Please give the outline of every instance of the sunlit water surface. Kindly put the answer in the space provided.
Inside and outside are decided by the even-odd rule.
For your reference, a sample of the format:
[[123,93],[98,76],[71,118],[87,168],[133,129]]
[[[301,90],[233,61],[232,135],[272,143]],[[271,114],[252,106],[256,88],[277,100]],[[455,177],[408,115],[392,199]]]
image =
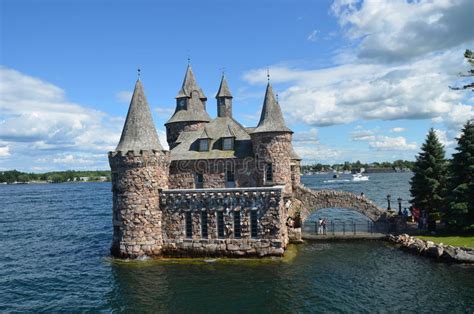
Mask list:
[[[404,253],[382,242],[355,242],[311,243],[291,248],[285,259],[204,261],[200,260],[120,262],[108,257],[112,232],[110,183],[86,183],[78,184],[0,186],[0,312],[75,311],[86,310],[90,311],[233,312],[474,312],[474,267],[458,265],[447,265]],[[378,204],[386,207],[385,194],[390,193],[408,200],[408,174],[372,174],[369,182],[326,182],[330,176],[309,176],[303,178],[304,183],[313,188],[326,188],[346,190],[358,193],[362,192]],[[354,215],[344,210],[328,210],[323,214],[342,219],[340,215]]]

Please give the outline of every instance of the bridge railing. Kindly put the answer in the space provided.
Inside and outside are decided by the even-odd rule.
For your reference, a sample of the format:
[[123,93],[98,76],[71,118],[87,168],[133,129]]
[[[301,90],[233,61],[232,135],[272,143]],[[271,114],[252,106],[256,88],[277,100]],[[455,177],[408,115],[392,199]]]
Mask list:
[[389,229],[389,224],[385,222],[378,222],[368,221],[364,222],[353,220],[348,220],[344,221],[338,220],[329,220],[326,225],[326,228],[319,226],[317,221],[310,221],[303,224],[302,232],[306,234],[317,235],[332,235],[343,236],[364,235],[371,234],[388,233]]

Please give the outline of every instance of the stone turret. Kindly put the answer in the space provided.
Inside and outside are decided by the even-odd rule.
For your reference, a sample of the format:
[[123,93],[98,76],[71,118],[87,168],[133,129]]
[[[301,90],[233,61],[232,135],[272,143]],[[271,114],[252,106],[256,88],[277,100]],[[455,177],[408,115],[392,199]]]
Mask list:
[[117,257],[131,257],[160,255],[163,246],[162,229],[162,214],[160,208],[159,190],[168,187],[169,154],[164,151],[159,141],[150,110],[146,99],[141,81],[137,80],[125,123],[119,143],[115,151],[109,153],[109,162],[112,172],[113,210],[113,225],[114,229],[111,253]]
[[227,117],[232,118],[232,100],[233,96],[231,94],[225,75],[222,75],[222,77],[220,85],[218,92],[216,96],[217,102],[217,113],[218,117]]
[[174,113],[170,119],[166,122],[167,142],[172,150],[178,143],[176,142],[181,132],[186,131],[197,130],[203,127],[203,125],[211,120],[206,110],[206,103],[207,99],[200,87],[197,84],[190,64],[188,66],[185,77],[181,88],[176,97],[176,108]]
[[260,119],[257,127],[250,134],[257,165],[256,172],[257,184],[260,186],[285,185],[284,191],[287,196],[292,190],[291,163],[293,152],[291,141],[293,132],[286,126],[280,106],[275,97],[271,84],[268,83]]

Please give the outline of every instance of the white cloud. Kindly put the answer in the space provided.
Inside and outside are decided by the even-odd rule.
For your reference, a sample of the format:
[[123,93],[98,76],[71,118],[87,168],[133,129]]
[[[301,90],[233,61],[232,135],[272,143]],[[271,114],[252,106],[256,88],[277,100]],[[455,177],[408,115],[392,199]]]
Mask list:
[[[91,167],[104,169],[108,168],[106,152],[115,148],[120,136],[120,131],[123,124],[123,118],[112,117],[105,113],[69,101],[61,88],[44,81],[5,67],[0,67],[0,137],[8,149],[4,149],[3,165],[26,170],[32,170],[32,164],[36,163],[35,168],[39,169],[50,164],[60,165],[69,163],[70,168],[86,164]],[[89,158],[95,154],[100,154],[102,158]],[[38,160],[43,160],[44,165],[38,164]],[[65,156],[57,156],[58,151]]]
[[370,130],[361,130],[360,128],[356,128],[356,131],[352,132],[351,132],[350,136],[353,141],[371,141],[376,139],[375,132],[376,131]]
[[396,151],[415,150],[419,147],[415,142],[409,143],[407,142],[406,138],[401,136],[397,137],[378,136],[373,140],[369,141],[369,147],[373,148],[377,150],[386,151]]
[[10,156],[10,154],[9,147],[7,146],[4,146],[0,147],[0,157],[5,157]]
[[474,40],[474,33],[472,29],[472,14],[474,10],[474,0],[440,0],[434,1],[424,0],[416,1],[396,0],[390,1],[368,0],[336,0],[332,6],[332,11],[345,31],[347,36],[358,43],[356,51],[359,58],[385,62],[404,61],[432,52],[440,51],[454,47],[466,42]]
[[308,35],[307,40],[311,42],[313,42],[317,41],[318,37],[318,35],[320,32],[321,31],[314,29],[316,30],[314,30]]
[[310,130],[306,131],[302,131],[296,132],[293,136],[293,141],[294,145],[309,144],[317,144],[319,143],[318,136],[318,130],[315,128],[311,128]]
[[443,144],[445,147],[446,148],[455,146],[456,142],[456,140],[454,139],[454,135],[453,137],[449,136],[447,131],[445,130],[438,129],[434,129],[436,135],[441,144]]
[[[463,94],[448,88],[462,68],[462,50],[454,49],[428,58],[397,65],[353,63],[315,70],[305,70],[282,66],[271,67],[272,81],[290,84],[280,95],[280,103],[290,123],[302,123],[313,126],[325,126],[350,123],[357,120],[440,119],[450,128],[456,128],[463,124],[466,119],[474,117],[474,110],[472,106],[463,104]],[[266,69],[262,68],[249,71],[242,78],[252,84],[264,84]]]
[[131,100],[133,93],[132,91],[119,91],[121,92],[117,92],[115,96],[118,101],[127,104],[129,104]]
[[[370,148],[380,151],[408,151],[417,149],[418,145],[414,142],[408,143],[405,137],[401,136],[395,137],[391,137],[378,134],[379,130],[378,129],[368,130],[356,127],[354,131],[350,133],[350,137],[352,141],[363,142],[368,142]],[[395,128],[398,129],[403,129],[401,128]]]
[[316,128],[312,128],[307,131],[302,131],[296,132],[293,136],[293,146],[296,153],[301,157],[302,157],[305,163],[325,162],[332,163],[341,158],[342,154],[340,150],[333,148],[319,142],[318,135],[318,131]]
[[397,133],[404,132],[406,129],[402,127],[393,127],[395,128],[391,128],[390,131],[394,133]]
[[[332,6],[332,10],[342,27],[342,31],[351,41],[348,47],[335,51],[339,64],[316,70],[303,69],[281,63],[270,67],[273,84],[285,83],[285,89],[280,94],[280,102],[290,123],[302,123],[312,126],[327,126],[348,123],[359,120],[431,119],[435,122],[442,123],[450,130],[459,128],[467,119],[474,118],[473,98],[466,100],[465,94],[447,88],[457,80],[459,72],[466,72],[462,56],[465,48],[474,43],[471,21],[474,10],[474,1],[466,0],[413,1],[397,0],[381,2],[376,0],[336,0]],[[251,84],[266,84],[266,67],[244,72],[243,79]]]
[[74,156],[70,154],[60,158],[54,158],[53,161],[55,163],[73,163],[74,161]]
[[332,163],[336,161],[341,159],[343,153],[339,150],[326,145],[320,144],[313,146],[295,146],[294,148],[297,154],[302,157],[305,163],[314,163],[318,162],[325,163]]

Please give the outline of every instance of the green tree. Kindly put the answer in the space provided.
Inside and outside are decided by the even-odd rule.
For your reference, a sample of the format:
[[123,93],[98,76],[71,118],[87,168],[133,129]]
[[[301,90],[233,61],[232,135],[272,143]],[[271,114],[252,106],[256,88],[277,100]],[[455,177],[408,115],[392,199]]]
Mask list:
[[413,169],[414,174],[410,182],[410,190],[412,197],[411,203],[415,207],[420,209],[428,214],[429,229],[432,230],[435,228],[435,218],[441,211],[444,201],[446,186],[446,177],[447,171],[444,148],[436,136],[434,129],[430,129],[425,142],[421,147],[421,151],[417,157]]
[[461,135],[458,139],[456,150],[457,152],[453,154],[453,158],[450,167],[449,191],[448,198],[448,204],[445,217],[447,223],[452,227],[457,227],[466,228],[474,230],[474,122],[468,121],[463,127]]

